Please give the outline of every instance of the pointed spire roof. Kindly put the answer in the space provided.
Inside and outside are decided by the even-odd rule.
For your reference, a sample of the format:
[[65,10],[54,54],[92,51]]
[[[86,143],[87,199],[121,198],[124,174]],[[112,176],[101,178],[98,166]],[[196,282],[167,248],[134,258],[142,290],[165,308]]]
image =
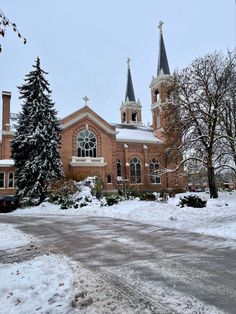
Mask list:
[[158,28],[160,29],[160,34],[159,51],[159,55],[157,71],[157,75],[159,75],[161,73],[166,74],[170,74],[170,73],[167,56],[164,42],[163,35],[162,25],[165,24],[161,21],[160,20]]
[[127,84],[125,98],[125,102],[127,99],[127,97],[129,101],[136,101],[135,98],[134,90],[132,80],[130,68],[130,63],[131,59],[129,57],[127,61],[128,67],[127,80]]

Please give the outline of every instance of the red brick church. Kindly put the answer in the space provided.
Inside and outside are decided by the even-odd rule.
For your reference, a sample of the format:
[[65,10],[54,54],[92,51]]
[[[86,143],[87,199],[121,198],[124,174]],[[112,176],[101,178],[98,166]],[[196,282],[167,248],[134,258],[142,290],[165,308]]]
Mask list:
[[[130,187],[148,190],[179,189],[184,189],[184,178],[179,179],[175,173],[162,171],[165,169],[174,169],[177,162],[165,157],[164,150],[165,137],[163,133],[164,120],[162,108],[169,102],[168,93],[174,80],[170,72],[163,37],[162,28],[160,23],[159,57],[156,76],[152,79],[150,87],[151,91],[151,105],[152,121],[149,127],[142,125],[142,106],[135,96],[130,67],[130,62],[128,58],[127,83],[125,98],[120,107],[120,123],[112,124],[106,121],[90,108],[87,104],[88,98],[84,98],[85,106],[61,120],[62,134],[62,140],[61,155],[64,172],[78,173],[85,176],[92,176],[100,174],[104,183],[104,189],[108,191],[117,190],[119,184],[123,181]],[[10,143],[14,135],[11,125],[18,116],[10,113],[10,106],[11,92],[2,91],[2,137],[0,145],[0,195],[14,194],[14,161],[10,159]]]

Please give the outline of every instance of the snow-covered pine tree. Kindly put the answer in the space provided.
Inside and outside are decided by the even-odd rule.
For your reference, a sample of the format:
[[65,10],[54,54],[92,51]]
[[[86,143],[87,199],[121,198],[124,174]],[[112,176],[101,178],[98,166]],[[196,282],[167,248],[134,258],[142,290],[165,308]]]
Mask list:
[[49,88],[49,84],[45,78],[46,72],[41,69],[40,64],[40,59],[37,58],[34,68],[25,78],[25,82],[22,86],[18,87],[20,92],[20,97],[23,101],[22,108],[16,128],[16,135],[12,143],[12,157],[15,161],[16,173],[16,193],[21,197],[27,196],[34,197],[38,197],[42,201],[50,181],[59,178],[63,176],[60,154],[61,138],[61,130],[59,121],[56,116],[57,112],[54,108],[54,104],[51,99],[51,91]]

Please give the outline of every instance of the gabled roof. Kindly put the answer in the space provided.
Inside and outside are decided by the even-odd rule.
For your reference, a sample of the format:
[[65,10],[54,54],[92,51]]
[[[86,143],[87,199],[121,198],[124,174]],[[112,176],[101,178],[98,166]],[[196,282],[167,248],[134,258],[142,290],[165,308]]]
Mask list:
[[65,129],[73,125],[79,121],[85,118],[87,118],[94,122],[108,133],[111,134],[116,134],[115,127],[111,125],[106,121],[102,118],[88,106],[85,106],[80,109],[66,117],[61,120],[61,125],[62,129]]
[[117,133],[116,138],[116,142],[133,143],[154,144],[161,144],[164,142],[154,135],[152,129],[145,127],[119,124],[115,124]]

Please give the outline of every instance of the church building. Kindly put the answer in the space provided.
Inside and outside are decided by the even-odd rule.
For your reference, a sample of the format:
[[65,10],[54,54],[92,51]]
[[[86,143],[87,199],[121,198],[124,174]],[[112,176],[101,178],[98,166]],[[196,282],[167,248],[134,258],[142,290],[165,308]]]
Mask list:
[[[125,97],[121,104],[120,111],[120,123],[112,124],[106,121],[88,106],[88,96],[84,97],[84,106],[61,120],[62,140],[61,155],[64,173],[72,173],[84,176],[94,176],[99,174],[103,180],[105,191],[116,191],[124,182],[129,189],[151,190],[160,191],[165,189],[174,190],[183,190],[185,186],[184,177],[179,179],[176,173],[168,171],[176,167],[176,158],[167,158],[165,151],[165,137],[163,130],[165,123],[163,108],[169,101],[168,95],[173,84],[173,77],[170,73],[164,42],[162,28],[162,22],[159,26],[160,31],[159,54],[156,78],[153,77],[150,85],[151,101],[150,105],[152,120],[150,126],[145,126],[142,122],[142,105],[135,95],[130,66],[130,59],[128,59],[127,82]],[[14,162],[10,157],[10,143],[15,133],[11,128],[12,123],[17,119],[17,114],[10,114],[10,106],[11,92],[2,91],[2,139],[0,145],[0,195],[9,195],[15,193],[14,171]]]

